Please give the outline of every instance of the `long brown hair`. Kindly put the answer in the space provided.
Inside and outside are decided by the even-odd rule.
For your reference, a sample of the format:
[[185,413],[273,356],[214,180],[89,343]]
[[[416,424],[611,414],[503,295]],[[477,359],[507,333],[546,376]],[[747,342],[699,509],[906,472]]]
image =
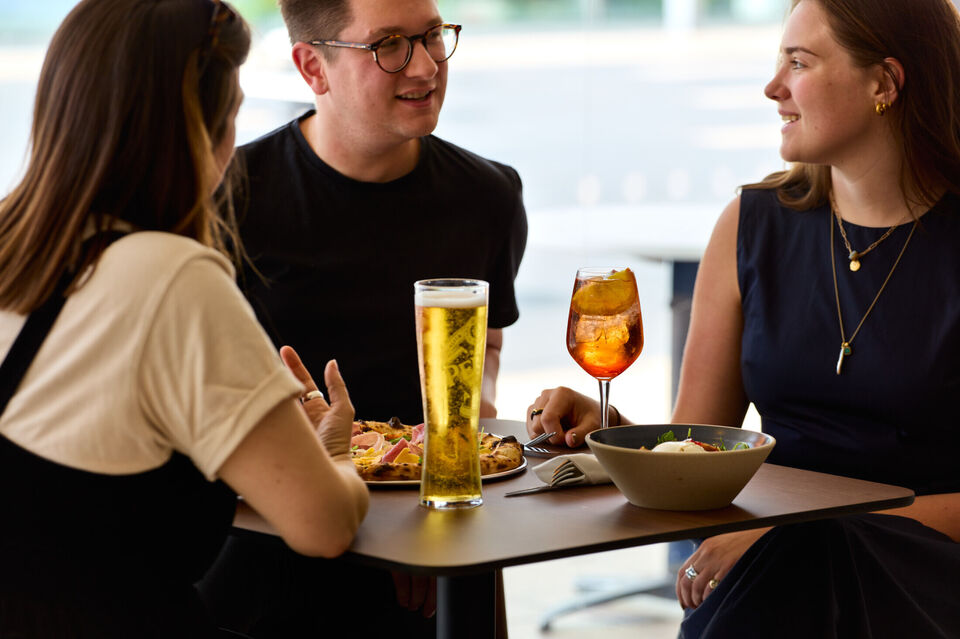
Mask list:
[[[960,16],[950,0],[806,0],[817,2],[824,10],[834,38],[852,57],[855,63],[863,67],[879,65],[896,81],[883,59],[890,57],[897,59],[904,67],[905,82],[884,116],[890,120],[891,130],[901,147],[904,166],[900,186],[905,199],[932,206],[941,191],[960,193]],[[830,166],[795,163],[787,170],[772,174],[761,182],[742,187],[776,189],[783,205],[802,210],[827,203],[831,186]],[[792,0],[791,11],[801,1]]]
[[[250,49],[249,28],[237,14],[208,0],[83,0],[70,12],[51,41],[38,83],[27,167],[23,179],[0,204],[0,308],[28,314],[46,300],[63,274],[94,264],[104,246],[80,247],[91,229],[105,230],[116,220],[124,220],[138,229],[173,232],[223,250],[231,233],[210,196],[219,177],[213,150],[224,137],[241,96],[235,74]],[[213,26],[214,11],[226,11],[230,19]]]

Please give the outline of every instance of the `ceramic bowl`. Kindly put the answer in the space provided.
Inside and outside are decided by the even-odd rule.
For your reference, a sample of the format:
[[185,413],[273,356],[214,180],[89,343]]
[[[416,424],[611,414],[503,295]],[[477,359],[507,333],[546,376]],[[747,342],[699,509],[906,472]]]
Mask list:
[[[621,426],[590,432],[586,442],[614,483],[632,504],[641,507],[668,510],[701,510],[721,508],[729,505],[756,472],[775,445],[775,439],[760,432],[722,426],[683,424],[658,424]],[[726,450],[702,453],[674,452],[652,452],[660,436],[671,430],[677,440],[689,438],[716,446],[722,445]],[[750,447],[734,449],[740,443]]]

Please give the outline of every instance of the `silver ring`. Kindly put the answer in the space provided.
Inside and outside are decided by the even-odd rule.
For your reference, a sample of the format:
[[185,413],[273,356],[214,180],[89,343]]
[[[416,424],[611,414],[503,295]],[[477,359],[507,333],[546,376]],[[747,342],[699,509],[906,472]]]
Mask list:
[[699,573],[692,564],[688,566],[684,572],[685,576],[692,581],[696,579]]
[[544,412],[544,408],[536,408],[531,411],[530,416],[531,420],[536,416],[541,414]]
[[318,398],[324,398],[324,394],[318,390],[313,390],[301,397],[301,404],[311,400]]

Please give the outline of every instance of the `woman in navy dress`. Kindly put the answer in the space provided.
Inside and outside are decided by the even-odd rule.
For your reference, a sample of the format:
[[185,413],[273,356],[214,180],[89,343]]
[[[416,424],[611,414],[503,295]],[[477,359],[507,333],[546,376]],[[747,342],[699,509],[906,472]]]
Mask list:
[[[764,90],[783,118],[781,155],[792,166],[744,189],[720,217],[699,268],[674,422],[740,425],[751,401],[762,418],[762,429],[778,439],[769,462],[911,487],[918,495],[912,506],[874,514],[715,536],[704,541],[678,571],[677,596],[686,611],[681,637],[960,637],[960,472],[955,443],[960,435],[956,408],[960,392],[960,19],[950,0],[793,0],[774,77]],[[546,391],[530,406],[544,411],[527,422],[531,434],[553,430],[569,445],[577,443],[600,421],[594,401],[563,388]]]

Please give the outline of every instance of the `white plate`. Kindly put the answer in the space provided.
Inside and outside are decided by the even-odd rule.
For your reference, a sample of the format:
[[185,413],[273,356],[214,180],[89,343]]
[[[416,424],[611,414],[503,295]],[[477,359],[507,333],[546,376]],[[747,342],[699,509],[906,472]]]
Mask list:
[[[368,487],[409,487],[414,486],[418,487],[420,484],[420,480],[388,480],[384,481],[364,481]],[[522,472],[527,466],[527,461],[525,457],[521,464],[515,468],[497,473],[481,476],[482,482],[508,477]]]

